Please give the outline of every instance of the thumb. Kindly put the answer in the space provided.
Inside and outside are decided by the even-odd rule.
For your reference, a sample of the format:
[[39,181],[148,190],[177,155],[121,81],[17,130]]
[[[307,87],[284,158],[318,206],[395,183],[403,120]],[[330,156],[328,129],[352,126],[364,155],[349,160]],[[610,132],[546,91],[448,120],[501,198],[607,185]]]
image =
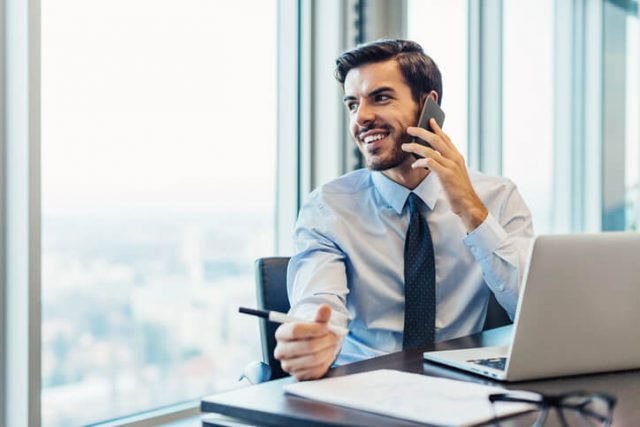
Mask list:
[[316,313],[315,320],[316,322],[323,323],[328,323],[331,316],[332,311],[329,305],[325,304],[322,304],[318,309]]

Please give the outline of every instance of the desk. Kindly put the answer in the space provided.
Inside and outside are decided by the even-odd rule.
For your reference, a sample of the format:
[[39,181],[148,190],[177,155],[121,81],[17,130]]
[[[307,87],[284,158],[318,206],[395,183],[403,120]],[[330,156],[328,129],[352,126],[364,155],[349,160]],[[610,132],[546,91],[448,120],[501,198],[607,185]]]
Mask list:
[[[392,369],[485,384],[499,385],[513,389],[524,389],[544,393],[558,393],[577,390],[603,391],[617,396],[618,400],[613,419],[613,426],[640,426],[640,370],[622,372],[577,376],[555,379],[510,383],[502,383],[423,361],[422,351],[464,348],[482,346],[509,345],[511,333],[511,325],[470,336],[435,344],[423,349],[395,353],[335,368],[327,374],[332,377],[379,369]],[[213,412],[262,425],[324,426],[329,425],[360,426],[417,426],[418,424],[309,400],[284,394],[282,386],[294,381],[290,377],[206,397],[201,402],[202,412]]]

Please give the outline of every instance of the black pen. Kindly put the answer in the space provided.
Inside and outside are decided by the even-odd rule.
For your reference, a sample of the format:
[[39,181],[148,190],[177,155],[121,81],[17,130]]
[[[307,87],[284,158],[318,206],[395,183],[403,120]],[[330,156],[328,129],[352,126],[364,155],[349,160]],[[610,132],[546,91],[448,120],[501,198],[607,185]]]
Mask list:
[[[299,322],[308,322],[308,321],[291,317],[284,313],[279,312],[275,311],[270,311],[247,308],[243,307],[239,307],[239,313],[247,314],[267,319],[269,321],[279,323],[287,323],[296,321]],[[339,336],[344,336],[348,334],[348,329],[341,326],[328,323],[327,327],[330,331]]]

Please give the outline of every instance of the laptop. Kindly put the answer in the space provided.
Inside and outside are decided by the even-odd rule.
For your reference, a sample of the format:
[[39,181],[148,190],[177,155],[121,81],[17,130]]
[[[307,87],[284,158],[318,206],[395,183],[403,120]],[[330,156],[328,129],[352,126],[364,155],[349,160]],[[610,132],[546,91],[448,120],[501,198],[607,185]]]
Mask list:
[[444,351],[424,352],[424,359],[468,371],[502,381],[516,381],[640,368],[640,233],[623,232],[596,234],[545,235],[535,238],[525,272],[514,322],[511,345],[502,347],[486,347]]

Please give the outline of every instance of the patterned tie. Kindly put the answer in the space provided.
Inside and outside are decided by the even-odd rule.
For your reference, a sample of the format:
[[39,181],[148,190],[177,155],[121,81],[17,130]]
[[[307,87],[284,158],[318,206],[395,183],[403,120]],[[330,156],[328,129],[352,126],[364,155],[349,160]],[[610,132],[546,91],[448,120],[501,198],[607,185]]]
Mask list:
[[435,268],[434,251],[431,236],[428,225],[425,219],[420,213],[420,206],[424,203],[415,193],[410,193],[407,202],[410,214],[410,221],[406,237],[404,258],[405,288],[405,311],[403,349],[409,349],[418,348],[434,342],[435,333],[436,296],[435,291]]

